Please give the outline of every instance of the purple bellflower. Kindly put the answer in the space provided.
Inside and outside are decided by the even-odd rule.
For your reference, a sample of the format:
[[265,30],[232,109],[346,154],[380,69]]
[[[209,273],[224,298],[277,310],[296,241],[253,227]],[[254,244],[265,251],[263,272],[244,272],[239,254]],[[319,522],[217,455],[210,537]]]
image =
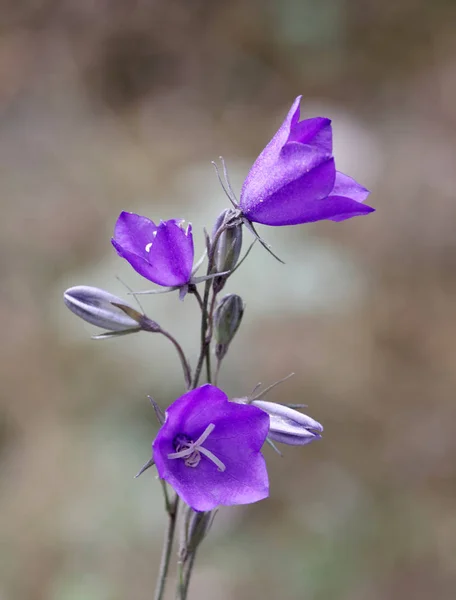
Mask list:
[[361,203],[367,198],[369,191],[360,185],[353,179],[337,171],[332,153],[332,135],[331,120],[321,117],[299,121],[301,95],[294,102],[286,118],[277,132],[255,161],[242,187],[240,198],[240,209],[248,221],[273,226],[293,225],[329,219],[335,221],[339,221],[373,212],[374,209]]
[[114,237],[111,241],[118,254],[129,262],[132,267],[141,275],[150,281],[162,286],[179,287],[186,285],[191,278],[194,255],[194,249],[191,225],[183,226],[183,221],[175,220],[161,221],[159,225],[145,217],[133,213],[121,212],[115,226]]
[[196,511],[209,511],[220,505],[248,504],[264,499],[269,493],[268,475],[261,449],[269,430],[269,417],[266,412],[253,406],[231,403],[223,391],[212,385],[207,384],[185,394],[174,402],[166,411],[166,419],[153,443],[153,456],[160,478],[166,480],[189,506]]

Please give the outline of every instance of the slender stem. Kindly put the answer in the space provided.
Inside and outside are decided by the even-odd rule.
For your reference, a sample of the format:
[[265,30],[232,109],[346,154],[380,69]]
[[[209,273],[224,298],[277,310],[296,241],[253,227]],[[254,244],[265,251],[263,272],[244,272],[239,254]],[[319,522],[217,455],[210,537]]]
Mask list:
[[182,600],[186,600],[192,572],[196,556],[197,549],[195,548],[190,554],[187,561],[186,566],[184,573],[183,591]]
[[192,292],[195,297],[196,298],[202,312],[204,311],[203,302],[203,301],[200,294],[196,286],[192,289]]
[[214,380],[214,385],[217,386],[219,373],[220,372],[221,362],[223,362],[219,359],[217,359],[216,367],[215,371]]
[[[209,322],[212,317],[213,310],[215,303],[216,294],[214,294],[211,304],[211,310],[208,311],[209,298],[212,280],[205,280],[204,294],[202,299],[197,289],[193,290],[202,312],[201,327],[201,346],[200,353],[192,384],[193,389],[197,386],[204,361],[206,361],[206,368],[207,380],[210,384],[212,378],[211,375],[210,344],[212,332],[208,340],[208,335]],[[220,227],[215,234],[208,252],[208,258],[207,275],[210,275],[213,269],[216,245],[220,236],[227,227],[226,224]]]
[[184,353],[182,348],[175,338],[169,333],[161,328],[161,333],[168,339],[172,342],[176,349],[180,358],[182,366],[184,372],[184,376],[187,388],[190,388],[192,380],[191,370],[187,359]]
[[[201,325],[201,342],[200,352],[192,383],[192,389],[197,387],[205,359],[207,362],[208,346],[207,340],[208,316],[208,304],[211,280],[207,280],[205,283],[204,295],[203,300],[197,290],[193,292],[197,300],[202,312]],[[209,366],[208,378],[208,382],[210,382],[210,368]],[[208,265],[208,273],[210,273],[210,265]]]
[[169,501],[169,497],[166,488],[166,483],[162,482],[165,498],[165,503],[168,514],[168,524],[165,532],[164,543],[162,551],[159,574],[154,595],[154,600],[162,600],[164,592],[170,561],[175,531],[179,501],[178,495],[176,494],[172,502]]

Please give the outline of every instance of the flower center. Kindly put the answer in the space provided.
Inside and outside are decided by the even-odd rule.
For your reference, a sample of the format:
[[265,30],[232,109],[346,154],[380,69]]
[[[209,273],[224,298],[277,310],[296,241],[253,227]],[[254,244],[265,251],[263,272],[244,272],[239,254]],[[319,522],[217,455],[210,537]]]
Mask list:
[[200,437],[194,442],[187,436],[183,434],[179,434],[175,437],[174,442],[176,452],[167,455],[169,459],[175,459],[182,458],[186,466],[194,468],[198,465],[201,459],[201,454],[203,454],[216,465],[219,471],[223,472],[226,468],[222,461],[217,458],[212,452],[202,446],[202,445],[216,426],[210,423]]

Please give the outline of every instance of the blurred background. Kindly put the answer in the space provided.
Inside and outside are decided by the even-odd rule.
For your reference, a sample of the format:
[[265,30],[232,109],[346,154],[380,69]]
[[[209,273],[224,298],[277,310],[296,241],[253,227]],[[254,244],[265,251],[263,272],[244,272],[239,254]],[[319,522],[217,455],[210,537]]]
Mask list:
[[[456,585],[456,408],[456,202],[456,70],[455,3],[451,0],[230,0],[24,0],[0,4],[0,239],[1,255],[0,324],[3,341],[0,351],[0,600],[143,600],[153,595],[164,525],[161,490],[151,471],[136,481],[132,477],[148,458],[157,423],[146,396],[150,394],[164,407],[184,392],[179,362],[165,340],[145,333],[100,343],[89,340],[95,331],[64,308],[61,292],[75,284],[96,285],[128,299],[126,285],[142,291],[151,286],[117,257],[109,242],[118,213],[125,208],[155,219],[182,218],[193,223],[198,248],[202,250],[202,227],[209,228],[227,203],[209,161],[225,156],[237,192],[253,161],[276,130],[297,94],[303,94],[302,115],[333,118],[337,166],[372,190],[373,215],[344,222],[259,230],[287,264],[280,265],[258,246],[227,286],[248,302],[243,325],[226,360],[220,383],[231,397],[246,395],[261,380],[265,386],[293,371],[297,375],[269,394],[268,400],[307,403],[307,412],[325,425],[325,439],[306,448],[284,448],[283,459],[266,449],[271,481],[271,498],[254,506],[220,509],[213,531],[199,553],[190,597],[205,599],[356,600],[454,598]],[[145,311],[178,337],[194,361],[198,322],[196,302],[172,295],[141,298]]]

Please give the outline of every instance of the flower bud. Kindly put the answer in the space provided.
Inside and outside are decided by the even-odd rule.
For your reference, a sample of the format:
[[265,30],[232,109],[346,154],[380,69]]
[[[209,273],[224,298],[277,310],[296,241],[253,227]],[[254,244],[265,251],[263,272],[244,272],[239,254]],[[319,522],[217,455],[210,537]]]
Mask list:
[[64,301],[67,307],[75,314],[84,320],[98,327],[106,329],[112,332],[132,332],[147,328],[151,331],[151,324],[159,329],[157,325],[149,320],[143,315],[127,304],[120,298],[113,295],[108,292],[98,288],[87,286],[76,286],[68,289],[64,293]]
[[[215,242],[214,265],[213,272],[220,273],[233,270],[236,265],[240,255],[242,244],[242,224],[239,223],[231,227],[224,229]],[[215,240],[216,234],[221,227],[226,224],[230,217],[231,209],[225,209],[219,216],[216,221],[213,229],[212,240]]]
[[268,436],[270,440],[291,445],[305,445],[317,439],[322,438],[320,434],[323,430],[323,426],[312,418],[306,415],[288,407],[280,404],[259,400],[255,400],[250,403],[270,414],[270,426]]
[[215,515],[217,511],[198,512],[192,511],[190,512],[187,527],[188,527],[187,534],[187,543],[185,548],[183,549],[184,557],[196,550],[208,534],[213,522]]
[[230,294],[223,297],[220,301],[214,313],[214,323],[216,343],[215,353],[218,360],[222,360],[226,353],[230,344],[236,333],[240,325],[244,311],[244,304],[242,298],[235,294]]

